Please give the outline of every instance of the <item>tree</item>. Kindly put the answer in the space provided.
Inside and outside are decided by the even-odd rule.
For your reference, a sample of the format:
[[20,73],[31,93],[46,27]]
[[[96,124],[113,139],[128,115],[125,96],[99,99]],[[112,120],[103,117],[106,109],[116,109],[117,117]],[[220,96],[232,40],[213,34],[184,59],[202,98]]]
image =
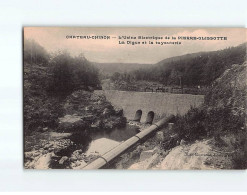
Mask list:
[[50,57],[46,50],[36,42],[34,40],[24,39],[24,55],[23,53],[24,62],[27,62],[33,64],[33,63],[38,64],[47,65]]

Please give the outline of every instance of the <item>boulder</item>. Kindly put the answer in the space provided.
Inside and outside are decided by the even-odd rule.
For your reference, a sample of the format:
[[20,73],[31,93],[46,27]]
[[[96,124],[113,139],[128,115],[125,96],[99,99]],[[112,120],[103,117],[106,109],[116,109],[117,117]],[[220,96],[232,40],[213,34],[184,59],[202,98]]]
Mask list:
[[70,156],[70,161],[73,162],[74,162],[78,159],[76,157],[72,156],[71,158]]
[[114,105],[114,110],[116,115],[119,116],[123,116],[123,109],[119,107],[115,106]]
[[76,115],[72,114],[74,115],[65,115],[64,117],[60,118],[59,119],[59,123],[65,123],[65,122],[69,123],[73,123],[77,121],[80,121],[81,120],[81,116]]
[[46,128],[43,128],[43,132],[44,132],[48,131],[48,127],[44,127]]
[[102,126],[103,125],[101,120],[96,120],[92,125],[91,123],[91,128],[101,128]]
[[144,160],[140,162],[132,164],[128,169],[137,170],[144,170],[153,168],[153,166],[154,166],[159,162],[160,158],[159,154],[156,153],[154,154],[148,158],[147,158]]
[[76,132],[84,130],[88,125],[91,122],[85,121],[84,121],[81,119],[73,122],[64,122],[60,123],[57,129],[58,131],[63,132]]
[[156,134],[156,140],[159,142],[163,142],[164,140],[164,132],[160,131],[159,130]]
[[90,114],[87,115],[82,117],[83,120],[88,121],[93,121],[96,117],[94,115]]
[[75,169],[81,169],[87,165],[87,163],[83,160],[78,161],[76,162],[74,167],[72,168]]
[[159,150],[156,148],[155,148],[151,150],[142,151],[140,157],[140,161],[143,161],[151,157],[153,157],[151,156]]
[[51,161],[52,153],[48,153],[48,154],[43,155],[35,162],[34,163],[34,169],[49,169],[49,166]]
[[67,156],[63,156],[59,161],[59,164],[62,165],[67,162],[68,162],[68,157]]
[[160,158],[159,154],[156,153],[148,159],[146,161],[144,164],[143,169],[150,169],[151,168],[159,162]]
[[112,112],[113,111],[108,108],[106,108],[104,109],[102,114],[104,115],[102,116],[110,116]]
[[181,139],[180,144],[181,145],[185,145],[187,142],[183,139]]
[[47,143],[44,147],[44,149],[48,149],[52,146],[54,145],[51,143],[48,144]]

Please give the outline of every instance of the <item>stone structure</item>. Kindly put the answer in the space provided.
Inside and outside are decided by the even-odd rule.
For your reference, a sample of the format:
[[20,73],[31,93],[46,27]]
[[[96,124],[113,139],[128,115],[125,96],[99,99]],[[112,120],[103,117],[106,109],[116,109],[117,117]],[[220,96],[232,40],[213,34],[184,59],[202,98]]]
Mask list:
[[201,105],[204,101],[204,95],[179,94],[165,93],[140,92],[128,91],[106,90],[98,90],[94,93],[103,94],[107,97],[106,98],[112,105],[117,106],[123,108],[123,112],[125,117],[129,120],[134,120],[142,122],[152,123],[152,120],[157,121],[162,118],[165,117],[178,114],[183,115],[192,107],[197,107]]

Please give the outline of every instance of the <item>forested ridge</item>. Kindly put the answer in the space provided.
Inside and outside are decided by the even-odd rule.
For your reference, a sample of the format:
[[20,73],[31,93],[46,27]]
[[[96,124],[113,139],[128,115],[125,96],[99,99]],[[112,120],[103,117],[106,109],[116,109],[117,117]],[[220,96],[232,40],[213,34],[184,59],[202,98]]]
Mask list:
[[161,61],[147,68],[141,68],[137,70],[132,71],[128,73],[114,73],[111,78],[114,81],[119,80],[123,80],[127,82],[140,81],[142,80],[147,81],[151,81],[158,82],[164,85],[173,86],[180,85],[180,80],[182,81],[182,85],[189,86],[195,86],[199,85],[204,86],[208,86],[217,78],[227,69],[233,64],[241,64],[245,61],[246,57],[246,42],[236,47],[230,47],[222,50],[206,52],[202,52],[190,54],[169,58]]

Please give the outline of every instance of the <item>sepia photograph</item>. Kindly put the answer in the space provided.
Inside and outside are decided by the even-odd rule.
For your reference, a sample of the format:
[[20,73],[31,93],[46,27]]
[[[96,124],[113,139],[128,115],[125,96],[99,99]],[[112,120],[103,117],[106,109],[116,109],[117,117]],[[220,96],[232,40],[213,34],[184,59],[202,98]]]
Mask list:
[[246,101],[247,85],[246,75],[247,71],[246,28],[192,28],[122,27],[35,27],[23,27],[23,143],[24,147],[23,156],[23,168],[28,169],[65,169],[88,170],[99,169],[144,170],[237,170],[247,168],[246,115]]

